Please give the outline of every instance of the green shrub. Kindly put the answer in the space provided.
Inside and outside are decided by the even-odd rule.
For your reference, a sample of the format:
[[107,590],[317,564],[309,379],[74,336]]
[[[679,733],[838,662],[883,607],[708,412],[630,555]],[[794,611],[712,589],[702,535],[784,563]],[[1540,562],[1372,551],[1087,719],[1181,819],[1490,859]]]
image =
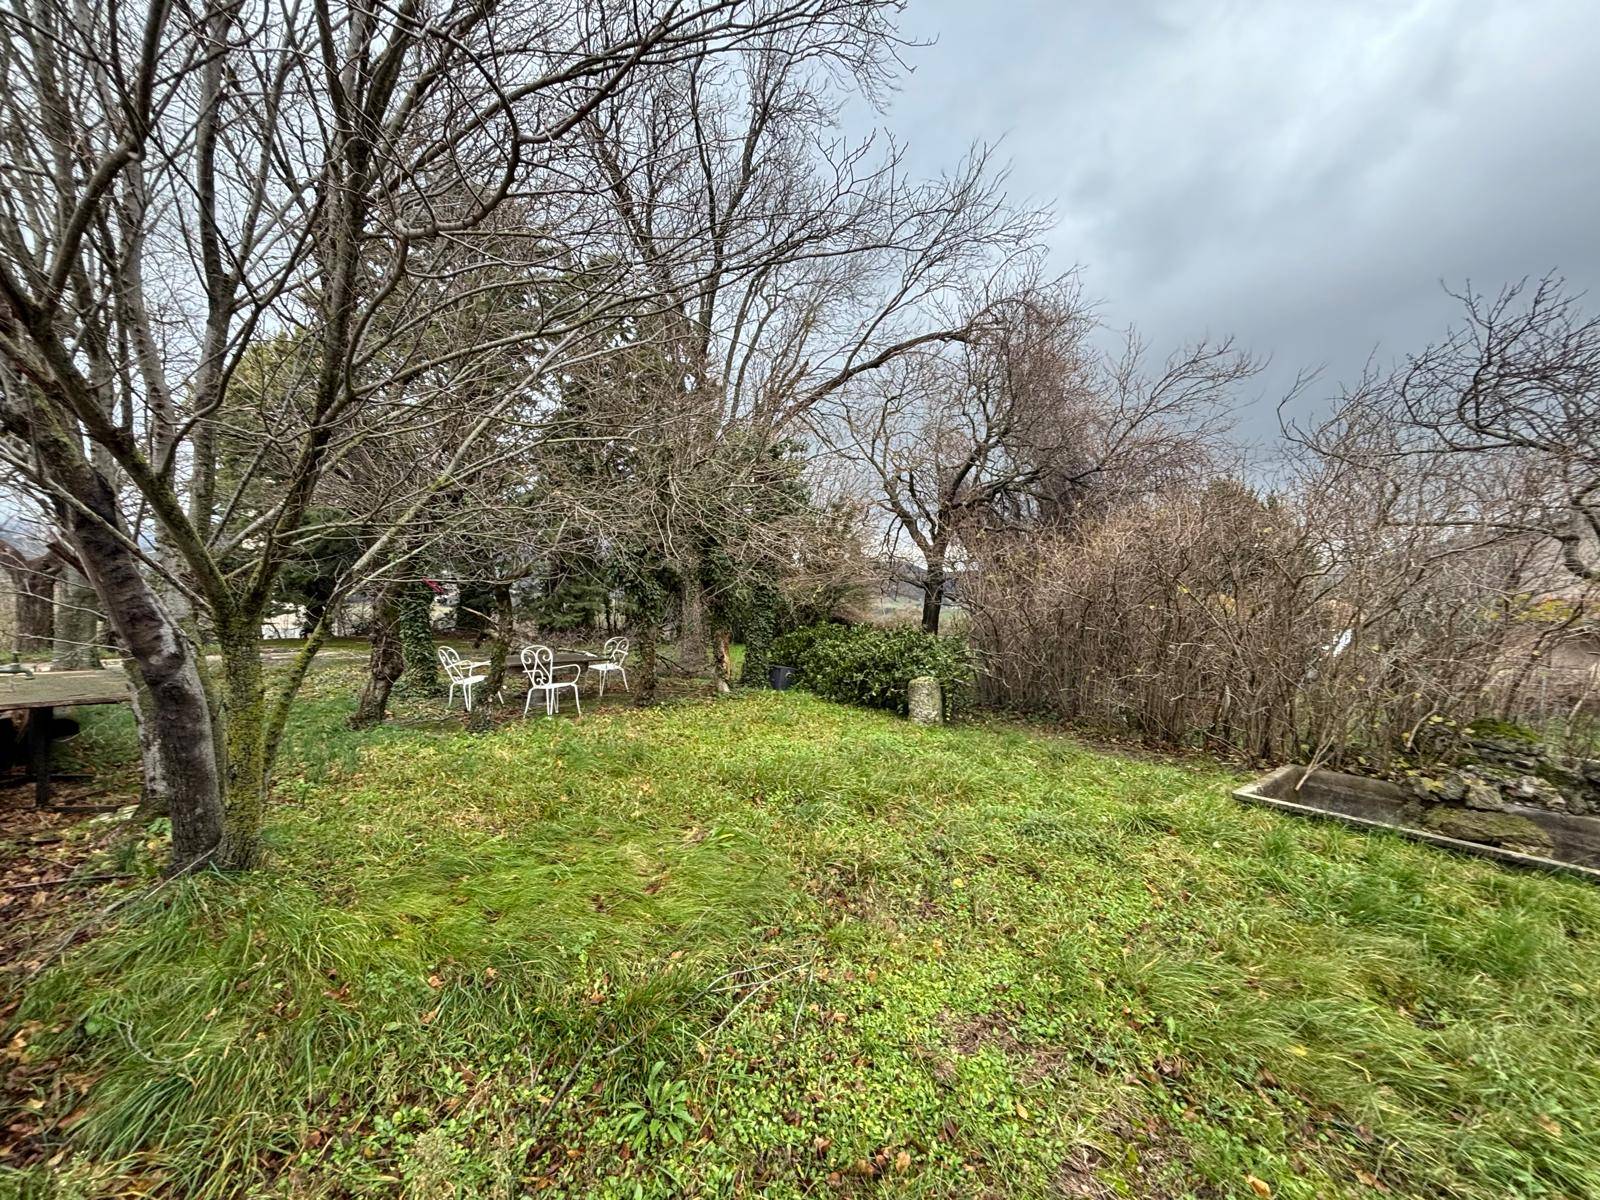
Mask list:
[[970,651],[963,641],[924,633],[912,627],[885,628],[824,623],[797,630],[774,640],[769,660],[796,668],[801,685],[830,700],[906,713],[906,686],[912,678],[929,674],[939,680],[950,708],[970,685],[972,670]]

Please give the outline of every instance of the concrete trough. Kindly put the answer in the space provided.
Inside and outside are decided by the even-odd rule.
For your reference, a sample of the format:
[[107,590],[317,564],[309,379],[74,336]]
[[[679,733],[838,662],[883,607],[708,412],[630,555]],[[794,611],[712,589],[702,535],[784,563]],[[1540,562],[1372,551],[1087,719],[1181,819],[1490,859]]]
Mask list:
[[1485,812],[1444,804],[1424,804],[1393,782],[1288,764],[1232,793],[1240,801],[1298,815],[1332,819],[1360,828],[1385,830],[1412,839],[1516,866],[1566,874],[1600,883],[1600,817],[1571,815],[1517,805],[1500,812]]

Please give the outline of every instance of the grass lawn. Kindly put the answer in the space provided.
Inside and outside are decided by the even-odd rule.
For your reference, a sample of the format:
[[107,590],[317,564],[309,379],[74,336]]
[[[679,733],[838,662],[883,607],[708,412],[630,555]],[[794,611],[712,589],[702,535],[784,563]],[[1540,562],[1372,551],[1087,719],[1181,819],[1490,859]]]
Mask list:
[[35,979],[8,1030],[7,1068],[36,1083],[19,1119],[41,1122],[58,1160],[10,1176],[13,1189],[53,1183],[60,1196],[891,1196],[1590,1197],[1600,1195],[1600,892],[1574,881],[1515,873],[1413,844],[1236,806],[1220,770],[1131,760],[999,723],[929,730],[789,692],[596,711],[579,721],[534,719],[475,736],[406,708],[389,728],[348,734],[354,667],[318,671],[292,731],[264,870],[239,880],[189,879],[120,909],[114,927]]

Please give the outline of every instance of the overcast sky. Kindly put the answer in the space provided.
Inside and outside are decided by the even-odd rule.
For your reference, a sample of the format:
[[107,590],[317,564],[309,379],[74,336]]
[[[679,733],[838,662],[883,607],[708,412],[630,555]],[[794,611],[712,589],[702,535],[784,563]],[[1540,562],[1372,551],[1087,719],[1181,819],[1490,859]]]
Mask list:
[[[954,161],[968,142],[1001,140],[1016,195],[1052,204],[1060,220],[1052,242],[1059,266],[1080,264],[1109,321],[1138,324],[1159,347],[1204,334],[1231,333],[1275,362],[1253,391],[1274,393],[1302,366],[1326,365],[1319,393],[1356,374],[1375,348],[1386,358],[1437,337],[1456,312],[1440,281],[1488,286],[1555,268],[1600,304],[1600,0],[912,0],[901,27],[910,37],[937,43],[906,52],[913,69],[879,121],[910,144],[913,164],[928,172]],[[1261,395],[1244,428],[1263,437],[1276,428],[1273,396]]]

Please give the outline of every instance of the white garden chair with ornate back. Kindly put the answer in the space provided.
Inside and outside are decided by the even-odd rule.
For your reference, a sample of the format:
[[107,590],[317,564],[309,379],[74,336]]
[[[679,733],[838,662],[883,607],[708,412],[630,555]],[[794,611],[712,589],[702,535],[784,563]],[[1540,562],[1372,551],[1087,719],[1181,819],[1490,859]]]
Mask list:
[[588,664],[588,671],[600,676],[598,696],[603,697],[607,678],[612,674],[619,674],[625,691],[629,690],[625,668],[625,662],[629,652],[629,640],[623,637],[612,637],[604,643],[602,660]]
[[484,682],[487,676],[479,671],[490,664],[486,661],[467,661],[462,659],[458,651],[449,646],[441,646],[437,652],[437,657],[450,682],[450,690],[447,696],[447,710],[458,687],[462,690],[464,701],[464,709],[470,713],[473,708],[473,690],[477,684]]
[[[552,716],[559,711],[558,695],[562,690],[571,689],[579,716],[581,716],[581,703],[577,684],[584,668],[577,664],[553,665],[553,651],[547,646],[535,645],[526,647],[520,653],[521,662],[529,681],[529,688],[524,708],[524,716],[528,715],[535,694],[543,692],[547,716]],[[557,678],[556,671],[572,671],[570,678]]]

